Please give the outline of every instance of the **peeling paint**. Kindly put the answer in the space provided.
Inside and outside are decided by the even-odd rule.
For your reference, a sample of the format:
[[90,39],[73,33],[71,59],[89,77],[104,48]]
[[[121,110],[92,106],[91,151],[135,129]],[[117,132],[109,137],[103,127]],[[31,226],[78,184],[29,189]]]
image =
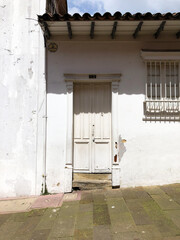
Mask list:
[[[44,79],[43,75],[44,69],[44,40],[37,22],[25,20],[28,16],[32,19],[36,19],[38,15],[44,14],[45,2],[33,0],[29,1],[11,0],[2,0],[0,5],[1,13],[0,21],[1,23],[0,62],[1,69],[0,90],[0,106],[1,112],[0,129],[2,141],[0,145],[0,197],[13,197],[23,195],[33,195],[40,194],[41,190],[41,182],[43,152],[40,150],[43,144],[42,135],[43,136],[42,127],[38,129],[37,122],[42,126],[44,119],[42,119],[44,108],[37,114],[42,115],[37,117],[36,113],[39,108],[38,101],[42,101],[42,96],[44,92]],[[35,33],[29,34],[28,31],[34,31]],[[38,136],[40,139],[37,145],[37,141]],[[36,134],[38,130],[40,133]],[[36,161],[38,158],[38,164]]]

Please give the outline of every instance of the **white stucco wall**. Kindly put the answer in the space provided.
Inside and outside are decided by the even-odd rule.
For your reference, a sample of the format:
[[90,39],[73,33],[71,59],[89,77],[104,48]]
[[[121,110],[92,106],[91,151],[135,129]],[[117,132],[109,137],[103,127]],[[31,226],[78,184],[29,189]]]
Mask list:
[[[143,42],[134,41],[122,42],[71,41],[65,42],[57,41],[59,47],[56,53],[47,52],[47,117],[46,113],[46,97],[44,39],[37,21],[37,14],[43,14],[45,10],[45,0],[36,0],[20,1],[0,0],[1,37],[0,42],[0,133],[1,140],[0,149],[0,197],[22,196],[40,194],[42,189],[43,175],[46,174],[47,180],[47,190],[52,193],[64,192],[67,178],[65,170],[66,150],[67,104],[66,86],[64,79],[64,73],[94,73],[98,74],[122,73],[119,89],[118,104],[118,134],[120,139],[126,139],[126,143],[120,147],[120,183],[122,187],[180,182],[179,174],[180,170],[180,123],[146,122],[142,121],[143,115],[143,109],[145,78],[145,67],[140,55],[140,49],[179,49],[180,45],[177,40],[171,44],[165,41]],[[45,127],[45,119],[47,119],[47,137]]]
[[40,194],[42,181],[43,163],[43,152],[42,148],[43,138],[43,124],[44,106],[43,102],[45,94],[44,67],[44,43],[41,31],[37,21],[37,14],[42,14],[45,10],[45,0],[29,0],[24,1],[18,0],[14,1],[10,0],[0,0],[0,20],[1,24],[0,51],[0,134],[1,141],[0,148],[0,197],[4,197],[30,195]]
[[118,116],[119,138],[127,140],[123,147],[121,144],[120,154],[121,158],[120,163],[121,172],[120,183],[122,187],[163,184],[180,182],[179,174],[180,170],[180,122],[146,122],[142,121],[143,115],[143,105],[145,90],[145,66],[140,56],[141,49],[179,49],[180,45],[176,40],[173,44],[164,41],[142,42],[135,41],[121,42],[98,42],[94,41],[88,42],[76,42],[72,40],[67,42],[58,42],[59,48],[56,53],[52,53],[48,52],[48,91],[47,98],[48,104],[47,153],[47,184],[49,192],[55,192],[64,191],[64,182],[66,138],[66,106],[67,102],[66,93],[66,85],[64,81],[64,73],[74,73],[100,74],[121,73],[122,76],[119,88],[118,106],[119,118]]

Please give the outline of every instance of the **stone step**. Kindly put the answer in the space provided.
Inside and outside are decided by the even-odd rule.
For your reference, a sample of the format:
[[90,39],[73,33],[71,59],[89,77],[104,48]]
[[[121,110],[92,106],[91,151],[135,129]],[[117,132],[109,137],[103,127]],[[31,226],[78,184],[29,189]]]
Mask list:
[[103,189],[107,188],[112,187],[111,176],[111,174],[94,174],[78,173],[74,173],[73,176],[73,188],[75,189],[86,190]]
[[93,181],[73,181],[73,187],[74,189],[85,190],[89,190],[102,189],[106,189],[112,187],[112,182],[109,180],[100,180],[96,181],[92,180]]
[[87,181],[96,180],[94,181],[99,180],[111,180],[111,174],[107,173],[107,174],[105,173],[101,174],[97,173],[99,174],[85,173],[74,173],[73,176],[73,180],[76,181]]

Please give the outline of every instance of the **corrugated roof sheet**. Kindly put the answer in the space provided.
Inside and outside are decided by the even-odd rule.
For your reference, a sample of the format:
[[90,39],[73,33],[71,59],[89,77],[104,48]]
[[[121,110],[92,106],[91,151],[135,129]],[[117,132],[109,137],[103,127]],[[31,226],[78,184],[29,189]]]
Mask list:
[[103,21],[108,20],[113,21],[117,20],[122,21],[129,21],[148,20],[180,20],[180,12],[174,13],[170,13],[170,12],[163,14],[159,13],[153,14],[149,12],[148,12],[144,14],[140,13],[132,14],[128,12],[124,14],[119,13],[121,12],[116,12],[112,15],[111,13],[107,12],[102,15],[98,12],[93,15],[93,16],[88,13],[84,13],[83,15],[76,13],[73,15],[68,14],[64,14],[63,16],[59,14],[52,14],[45,13],[44,15],[40,16],[38,16],[39,21]]

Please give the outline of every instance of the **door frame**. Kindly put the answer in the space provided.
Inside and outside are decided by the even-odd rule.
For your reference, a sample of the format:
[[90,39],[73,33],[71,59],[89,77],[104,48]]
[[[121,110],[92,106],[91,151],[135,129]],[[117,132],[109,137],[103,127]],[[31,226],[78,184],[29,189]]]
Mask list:
[[66,83],[67,93],[67,109],[66,142],[66,154],[65,177],[65,192],[72,192],[73,170],[73,126],[74,120],[73,113],[74,115],[73,106],[73,83],[103,83],[107,82],[111,83],[111,105],[112,103],[111,110],[111,142],[112,148],[111,146],[112,158],[112,187],[120,187],[120,168],[119,164],[118,129],[118,103],[119,85],[121,74],[64,74],[64,79]]
[[[90,89],[92,90],[91,94],[92,94],[90,98],[91,103],[91,107],[94,106],[94,97],[96,93],[94,92],[98,84],[98,87],[99,85],[101,90],[104,86],[107,86],[108,88],[107,94],[109,95],[108,102],[110,109],[109,108],[110,113],[109,124],[110,131],[109,135],[109,139],[105,138],[100,140],[97,138],[95,142],[93,144],[92,137],[92,123],[91,121],[95,120],[95,119],[92,114],[89,119],[91,123],[90,130],[89,130],[91,133],[88,141],[86,137],[84,140],[75,139],[75,137],[73,134],[73,139],[74,143],[73,148],[74,146],[73,157],[73,173],[90,173],[94,174],[97,173],[101,174],[102,173],[106,173],[111,174],[112,172],[112,146],[111,142],[112,137],[111,128],[111,106],[112,108],[111,99],[112,99],[111,94],[112,93],[111,88],[111,84],[108,82],[81,82],[77,82],[79,83],[74,82],[73,85],[73,100],[74,102],[75,92],[75,85],[80,87],[77,88],[80,88],[85,85],[87,85],[89,90]],[[75,159],[75,145],[81,142],[85,143],[89,142],[89,151],[90,151],[89,158],[89,169],[74,169]],[[101,143],[107,144],[108,142],[108,148],[110,151],[108,155],[108,161],[106,170],[100,169],[96,169],[95,164],[94,153],[95,155],[95,144],[99,143],[103,144]],[[75,125],[75,121],[73,118],[73,132],[74,134]],[[73,115],[75,118],[74,114],[75,108],[75,104],[73,101]],[[104,110],[100,111],[101,112]]]

